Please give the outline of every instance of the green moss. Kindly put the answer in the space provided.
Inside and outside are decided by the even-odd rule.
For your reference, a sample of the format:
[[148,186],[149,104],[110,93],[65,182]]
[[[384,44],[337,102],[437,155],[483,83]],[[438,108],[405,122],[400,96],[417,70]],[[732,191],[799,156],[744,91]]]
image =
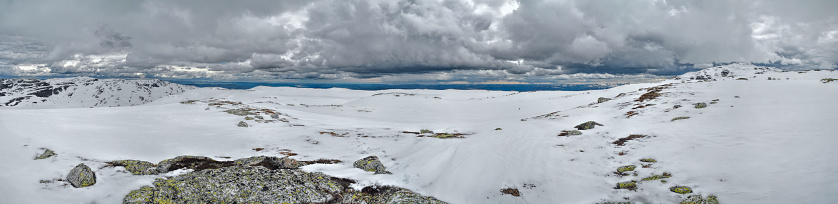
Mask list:
[[685,116],[683,117],[677,117],[672,119],[671,121],[681,120],[685,119],[689,119],[691,117],[687,117]]
[[645,159],[640,159],[641,162],[649,162],[653,163],[658,162],[654,159],[648,158],[643,158]]
[[628,166],[624,166],[617,168],[617,172],[624,173],[622,172],[632,171],[637,167],[634,165],[626,165]]
[[680,194],[687,194],[692,192],[692,189],[690,187],[684,186],[675,186],[670,188],[670,191]]
[[617,185],[616,189],[623,189],[636,190],[636,181],[625,181],[627,182],[623,182],[617,183]]
[[719,203],[716,196],[709,196],[705,199],[703,199],[701,195],[691,195],[686,199],[680,202],[680,204],[719,204]]

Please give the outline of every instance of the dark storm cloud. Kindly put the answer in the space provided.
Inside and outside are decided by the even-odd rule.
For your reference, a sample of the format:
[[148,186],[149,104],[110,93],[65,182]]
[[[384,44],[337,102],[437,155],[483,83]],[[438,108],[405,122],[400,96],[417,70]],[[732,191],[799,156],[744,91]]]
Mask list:
[[80,1],[36,0],[0,0],[0,72],[13,75],[21,64],[42,64],[53,73],[90,73],[119,76],[141,73],[156,76],[322,78],[372,78],[404,73],[414,78],[420,75],[452,77],[441,73],[477,75],[504,78],[580,73],[634,74],[639,73],[668,74],[689,70],[692,64],[739,62],[767,63],[805,68],[834,68],[838,62],[838,1],[778,1],[598,0],[539,0],[517,1],[496,0],[266,1],[217,1],[195,0],[171,1],[146,0],[136,1],[84,0]]

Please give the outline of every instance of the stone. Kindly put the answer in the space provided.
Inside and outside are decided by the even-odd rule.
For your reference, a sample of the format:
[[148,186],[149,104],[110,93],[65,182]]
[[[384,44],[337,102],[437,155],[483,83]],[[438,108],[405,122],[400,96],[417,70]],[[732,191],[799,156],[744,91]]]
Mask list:
[[83,163],[80,163],[70,171],[66,178],[67,181],[71,183],[73,187],[78,188],[86,187],[94,185],[96,182],[96,178],[95,174],[88,166]]
[[236,165],[231,161],[217,161],[208,157],[200,156],[190,156],[179,156],[171,159],[167,159],[162,161],[157,164],[156,171],[159,173],[167,173],[167,172],[183,168],[192,169],[196,171],[207,169],[215,169],[223,167],[231,166]]
[[573,128],[577,128],[579,130],[583,130],[592,129],[596,127],[597,126],[605,126],[601,124],[593,121],[589,121],[584,123],[583,123],[576,126]]
[[697,109],[704,108],[708,107],[707,106],[707,104],[702,102],[703,103],[696,103],[694,107]]
[[53,151],[45,148],[43,153],[35,157],[35,160],[44,159],[50,158],[50,157],[58,155]]
[[599,97],[597,101],[597,103],[601,103],[606,102],[612,100],[611,98]]
[[235,165],[248,166],[261,166],[265,167],[269,169],[295,169],[300,167],[304,165],[304,164],[293,159],[285,157],[280,158],[276,157],[266,156],[254,156],[254,157],[239,159],[234,161]]
[[617,171],[618,172],[623,173],[628,171],[632,171],[637,167],[634,165],[626,165],[628,166],[623,166],[618,168]]
[[354,167],[357,168],[370,172],[376,172],[373,174],[391,174],[391,173],[385,170],[385,166],[381,163],[377,156],[369,156],[362,159],[355,161],[353,164]]
[[558,136],[570,136],[580,135],[584,134],[580,131],[576,130],[562,130]]
[[155,164],[150,162],[137,160],[114,160],[116,161],[105,162],[111,166],[121,166],[134,175],[153,175],[158,174]]
[[246,123],[247,122],[241,121],[236,125],[239,127],[248,127],[250,126]]
[[621,189],[636,190],[637,188],[636,183],[638,182],[634,181],[627,181],[625,182],[621,182],[616,184],[618,185],[614,188],[617,189]]
[[709,196],[705,199],[700,195],[691,195],[686,199],[680,202],[680,204],[719,204],[719,203],[716,196]]
[[423,196],[402,188],[387,186],[369,186],[364,188],[359,192],[348,186],[356,181],[333,177],[317,172],[306,172],[294,169],[269,169],[262,166],[232,166],[215,169],[210,169],[192,172],[172,177],[157,179],[152,186],[145,186],[137,190],[131,191],[123,200],[124,204],[157,203],[445,203],[434,198]]
[[682,194],[687,194],[692,192],[691,188],[686,186],[673,186],[675,187],[671,187],[670,190],[671,191],[675,193]]
[[681,120],[685,119],[689,119],[691,117],[687,117],[685,116],[683,117],[677,117],[672,119],[671,121]]

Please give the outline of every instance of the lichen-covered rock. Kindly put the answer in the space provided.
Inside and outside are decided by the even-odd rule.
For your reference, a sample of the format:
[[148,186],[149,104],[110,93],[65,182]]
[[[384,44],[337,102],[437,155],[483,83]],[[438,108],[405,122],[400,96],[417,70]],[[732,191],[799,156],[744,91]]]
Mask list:
[[121,166],[134,175],[151,175],[158,174],[158,172],[155,164],[150,162],[137,160],[118,160],[114,161],[106,162],[112,166]]
[[624,189],[633,190],[637,189],[636,183],[638,182],[634,181],[625,181],[627,182],[623,182],[617,183],[617,185],[615,189]]
[[691,117],[687,117],[685,116],[683,117],[677,117],[672,119],[671,121],[681,120],[685,119],[689,119]]
[[701,195],[691,195],[686,199],[680,202],[680,204],[719,204],[719,203],[716,196],[709,196],[705,199],[703,199]]
[[654,159],[648,158],[644,158],[639,160],[642,162],[649,162],[653,163],[658,162]]
[[388,186],[369,186],[363,188],[360,192],[354,191],[350,193],[344,194],[341,203],[376,203],[409,204],[417,203],[430,204],[437,204],[446,203],[431,197],[425,197],[405,189]]
[[256,113],[250,112],[250,109],[242,108],[240,109],[235,109],[225,110],[224,112],[235,115],[240,116],[257,115]]
[[674,104],[673,109],[676,109],[682,107],[681,105],[675,105]]
[[596,127],[597,126],[605,126],[602,124],[598,123],[594,121],[590,121],[583,123],[576,126],[573,128],[577,128],[579,130],[583,130],[592,129]]
[[703,103],[696,103],[695,106],[696,109],[705,108],[707,107],[707,104],[702,102]]
[[49,149],[44,149],[44,152],[41,154],[37,156],[36,156],[34,160],[45,159],[49,158],[50,157],[58,155],[53,151]]
[[357,168],[370,172],[375,172],[375,174],[389,174],[391,173],[385,170],[385,166],[381,163],[377,156],[369,156],[362,159],[355,161],[353,164],[354,167]]
[[642,181],[658,180],[661,179],[670,178],[671,176],[671,174],[669,173],[664,173],[660,175],[653,175],[642,179]]
[[247,122],[241,121],[236,125],[239,127],[248,127],[250,126],[246,123]]
[[577,130],[562,130],[558,136],[569,136],[582,135],[582,132]]
[[612,100],[611,98],[599,97],[597,101],[597,103],[601,103],[606,102]]
[[213,159],[207,157],[201,156],[180,156],[170,159],[164,160],[158,163],[156,170],[159,173],[167,173],[167,172],[183,168],[192,169],[196,171],[207,169],[215,169],[223,167],[231,166],[236,165],[231,161],[217,161]]
[[295,169],[303,166],[303,163],[296,161],[296,160],[285,157],[280,158],[276,157],[264,156],[254,156],[254,157],[239,159],[234,161],[235,165],[250,166],[261,166],[265,167],[269,169]]
[[422,196],[408,190],[396,187],[382,186],[366,187],[359,192],[348,187],[355,181],[346,179],[336,178],[317,172],[312,173],[289,169],[277,169],[273,170],[260,166],[234,166],[198,171],[155,181],[153,186],[147,186],[131,192],[124,198],[123,203],[129,204],[150,203],[445,203],[434,198]]
[[70,171],[66,178],[67,181],[71,183],[73,187],[78,188],[87,187],[96,184],[96,177],[94,172],[87,166],[84,163],[80,163]]
[[684,186],[675,186],[670,188],[670,191],[680,194],[687,194],[692,192],[692,189],[690,187]]
[[617,171],[618,172],[623,173],[628,171],[632,171],[637,167],[634,165],[626,165],[628,166],[623,166],[618,168]]
[[340,194],[348,189],[349,184],[344,180],[333,178],[321,173],[309,173],[297,170],[280,169],[272,170],[259,166],[233,166],[224,168],[203,170],[189,173],[165,179],[156,180],[153,187],[145,187],[131,192],[124,198],[123,203],[330,203],[341,200]]

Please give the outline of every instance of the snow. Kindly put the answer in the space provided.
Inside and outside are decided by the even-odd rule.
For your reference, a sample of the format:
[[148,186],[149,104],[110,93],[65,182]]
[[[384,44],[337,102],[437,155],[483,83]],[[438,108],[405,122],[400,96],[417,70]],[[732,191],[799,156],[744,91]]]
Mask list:
[[[134,106],[82,108],[92,104],[73,102],[80,99],[49,98],[63,103],[7,107],[0,110],[0,184],[0,201],[11,203],[119,203],[127,193],[167,175],[135,176],[118,167],[104,167],[107,160],[134,159],[155,162],[181,155],[197,155],[229,160],[258,155],[283,156],[283,152],[294,152],[297,160],[338,159],[343,163],[309,165],[301,169],[357,180],[356,188],[374,184],[399,186],[452,203],[590,203],[628,200],[637,203],[675,203],[688,197],[670,192],[669,187],[680,185],[692,187],[694,194],[718,196],[721,203],[832,203],[838,201],[838,163],[833,156],[838,154],[837,115],[838,83],[821,83],[821,78],[838,78],[838,72],[826,71],[788,72],[746,64],[734,64],[688,73],[660,83],[626,85],[606,90],[515,92],[471,90],[392,90],[372,91],[278,87],[258,87],[248,90],[231,90],[215,88],[184,88],[182,92],[148,91],[155,99]],[[270,109],[281,113],[286,122],[260,123],[223,112],[228,109],[246,107]],[[61,181],[75,165],[84,162],[97,173],[97,183],[90,187],[76,189]],[[375,154],[393,175],[376,175],[352,167],[352,161]],[[636,191],[613,189],[617,182],[636,180],[664,172],[673,174],[666,182],[641,181]],[[578,136],[558,137],[559,133],[587,120],[605,124]],[[420,136],[402,131],[416,132],[426,129],[436,132],[465,133],[464,138],[444,139]],[[634,102],[648,88],[673,83],[671,87],[663,89],[659,98],[643,102]],[[637,165],[636,175],[620,177],[611,172],[624,165]],[[51,148],[59,155],[43,160],[31,160],[42,152],[41,148]],[[617,146],[611,143],[632,134],[648,135]],[[659,161],[648,168],[641,168],[640,158],[653,158]],[[501,194],[503,188],[518,188],[520,197]],[[115,92],[107,101],[129,96],[132,92]],[[241,102],[241,105],[207,105],[219,101]],[[102,87],[127,86],[132,80],[125,80]],[[693,103],[707,102],[708,108],[695,109]],[[597,97],[607,97],[615,100],[596,104]],[[238,121],[246,121],[251,128],[236,127]],[[725,69],[732,73],[730,77],[720,76]],[[627,118],[627,111],[636,111],[637,115]],[[689,116],[686,120],[670,121],[680,116]],[[188,100],[200,100],[192,104],[179,103]],[[533,118],[555,112],[552,116]],[[706,81],[695,76],[710,77]]]

